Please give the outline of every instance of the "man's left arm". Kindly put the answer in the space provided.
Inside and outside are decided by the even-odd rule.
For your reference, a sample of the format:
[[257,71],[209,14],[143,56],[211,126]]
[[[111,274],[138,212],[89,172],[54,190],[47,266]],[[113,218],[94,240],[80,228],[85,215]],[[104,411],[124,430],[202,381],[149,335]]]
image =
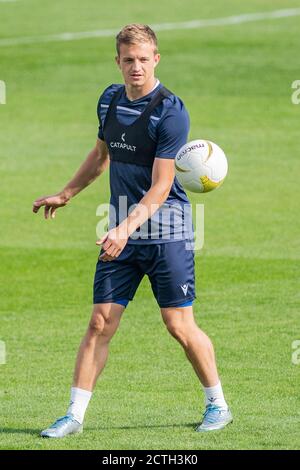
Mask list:
[[174,160],[165,158],[155,158],[152,170],[152,183],[150,188],[133,211],[129,214],[127,218],[122,221],[119,226],[111,230],[95,243],[98,245],[102,244],[105,251],[101,256],[102,261],[109,261],[119,256],[126,244],[130,236],[147,220],[154,214],[165,201],[168,196],[174,180],[175,172]]

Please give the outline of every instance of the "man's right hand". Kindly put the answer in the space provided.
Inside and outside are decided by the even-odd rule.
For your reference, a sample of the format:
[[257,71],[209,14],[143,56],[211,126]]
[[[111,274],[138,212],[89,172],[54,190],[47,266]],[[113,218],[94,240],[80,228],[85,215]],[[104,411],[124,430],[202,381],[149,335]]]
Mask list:
[[33,212],[36,213],[39,211],[40,207],[45,206],[44,209],[44,215],[45,219],[49,219],[49,214],[52,219],[55,217],[56,209],[64,206],[68,203],[69,199],[65,193],[63,192],[62,192],[57,193],[57,194],[38,198],[33,204]]
[[42,197],[36,200],[33,205],[33,212],[37,213],[40,207],[45,206],[44,210],[45,218],[46,219],[55,217],[55,213],[57,208],[65,206],[69,200],[81,191],[93,181],[106,169],[109,164],[109,154],[107,146],[105,142],[99,139],[97,139],[96,145],[89,153],[87,157],[78,170],[70,182],[65,186],[63,190],[56,194]]

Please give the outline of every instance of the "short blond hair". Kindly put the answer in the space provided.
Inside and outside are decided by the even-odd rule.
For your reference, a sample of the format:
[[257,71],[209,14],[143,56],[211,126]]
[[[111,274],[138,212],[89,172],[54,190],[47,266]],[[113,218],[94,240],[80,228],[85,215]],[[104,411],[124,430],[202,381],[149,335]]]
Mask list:
[[119,57],[120,53],[120,44],[137,44],[145,42],[152,42],[154,46],[154,53],[157,54],[157,38],[154,32],[148,25],[140,24],[133,23],[125,26],[116,36],[116,47],[118,55]]

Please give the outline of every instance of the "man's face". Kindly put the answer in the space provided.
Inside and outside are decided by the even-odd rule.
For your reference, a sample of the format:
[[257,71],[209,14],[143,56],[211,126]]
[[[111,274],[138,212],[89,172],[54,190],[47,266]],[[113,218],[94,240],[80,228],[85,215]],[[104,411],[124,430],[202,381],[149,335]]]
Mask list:
[[122,73],[126,85],[141,87],[154,77],[154,70],[160,59],[160,54],[154,54],[154,44],[150,42],[146,42],[135,45],[120,44],[120,55],[116,57],[116,61]]

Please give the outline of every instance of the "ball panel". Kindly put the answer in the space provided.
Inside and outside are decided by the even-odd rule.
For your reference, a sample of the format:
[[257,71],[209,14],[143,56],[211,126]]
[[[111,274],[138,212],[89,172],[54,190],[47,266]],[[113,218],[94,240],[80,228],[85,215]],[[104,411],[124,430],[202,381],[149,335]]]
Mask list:
[[209,192],[217,188],[221,185],[224,180],[218,181],[220,182],[215,182],[210,179],[206,176],[202,176],[204,177],[200,177],[200,180],[204,189],[203,188],[203,192]]
[[208,140],[198,139],[189,142],[180,148],[175,158],[175,169],[178,180],[184,188],[194,192],[208,192],[220,186],[226,176],[228,169],[227,159],[222,149],[216,144]]

